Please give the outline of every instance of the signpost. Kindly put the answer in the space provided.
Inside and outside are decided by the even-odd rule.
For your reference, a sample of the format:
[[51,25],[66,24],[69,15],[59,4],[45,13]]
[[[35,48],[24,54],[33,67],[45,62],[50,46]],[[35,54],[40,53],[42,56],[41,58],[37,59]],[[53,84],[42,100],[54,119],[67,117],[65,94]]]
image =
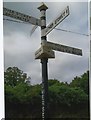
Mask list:
[[37,25],[33,26],[33,27],[31,31],[30,36],[32,35],[38,26]]
[[49,42],[45,42],[45,43],[41,45],[46,46],[46,48],[48,48],[58,51],[72,54],[77,55],[83,56],[82,55],[82,50],[80,49],[67,46],[58,44],[56,43]]
[[48,8],[43,2],[42,4],[39,8],[38,6],[39,11],[40,9],[41,15],[40,19],[35,18],[31,16],[26,15],[12,10],[5,8],[3,8],[3,15],[11,17],[22,21],[27,22],[36,26],[32,29],[32,34],[35,30],[37,25],[38,26],[42,27],[41,28],[41,46],[35,53],[35,59],[41,59],[42,69],[42,120],[47,120],[48,116],[48,70],[47,68],[48,58],[55,58],[55,55],[53,50],[58,50],[56,51],[64,52],[76,55],[78,55],[82,56],[82,50],[80,49],[67,46],[54,43],[50,42],[47,42],[47,37],[45,36],[49,33],[61,22],[69,15],[69,7],[67,6],[61,14],[51,23],[46,27],[46,11]]
[[32,23],[30,24],[41,26],[41,20],[38,19],[28,15],[26,15],[22,13],[16,12],[16,11],[5,8],[3,8],[3,15],[11,17],[25,22]]
[[69,7],[67,6],[61,14],[51,23],[43,30],[43,32],[42,36],[47,35],[49,33],[61,22],[69,15]]

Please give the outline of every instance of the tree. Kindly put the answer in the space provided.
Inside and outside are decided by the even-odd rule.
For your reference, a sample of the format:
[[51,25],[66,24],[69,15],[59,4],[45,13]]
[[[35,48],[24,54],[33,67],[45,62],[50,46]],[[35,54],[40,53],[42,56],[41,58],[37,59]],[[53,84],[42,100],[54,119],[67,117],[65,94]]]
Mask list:
[[9,67],[4,73],[5,86],[6,85],[8,85],[14,87],[18,84],[20,83],[24,83],[27,78],[27,74],[26,73],[22,73],[24,72],[22,71],[16,67]]
[[48,86],[51,86],[55,84],[59,84],[61,83],[57,80],[55,79],[51,79],[49,80],[48,81]]
[[13,118],[18,117],[16,118],[26,117],[24,118],[28,117],[31,118],[32,116],[34,117],[38,116],[37,117],[41,116],[41,86],[39,85],[34,85],[34,86],[30,84],[29,85],[29,81],[31,78],[26,76],[28,75],[16,67],[10,67],[4,72],[5,76],[4,75],[5,83],[5,113],[6,118]]
[[78,87],[83,90],[85,90],[83,91],[87,94],[89,94],[89,71],[88,71],[82,75],[80,76],[82,77],[75,77],[70,84],[71,87]]
[[[60,104],[64,104],[69,106],[73,104],[85,103],[83,102],[88,100],[88,96],[82,89],[75,87],[75,88],[64,85],[58,86],[60,85],[54,85],[49,88],[49,89],[51,101],[54,102],[53,104],[57,103],[59,105]],[[56,100],[53,100],[54,99]]]
[[[23,73],[24,72],[20,70],[16,67],[12,67],[14,68],[9,67],[5,72],[5,105],[6,109],[5,114],[6,112],[6,118],[16,118],[14,117],[21,118],[31,118],[29,119],[36,118],[40,118],[41,120],[41,84],[33,85],[29,85],[25,82],[29,79],[27,79],[27,74]],[[58,80],[54,79],[54,80],[52,79],[48,81],[49,87],[49,101],[48,106],[49,112],[48,110],[49,116],[50,117],[60,117],[58,118],[65,117],[69,117],[73,116],[73,118],[88,117],[89,117],[88,113],[88,94],[86,93],[88,84],[88,76],[89,72],[85,73],[81,76],[79,77],[75,77],[73,81],[69,84],[66,82],[59,82]]]

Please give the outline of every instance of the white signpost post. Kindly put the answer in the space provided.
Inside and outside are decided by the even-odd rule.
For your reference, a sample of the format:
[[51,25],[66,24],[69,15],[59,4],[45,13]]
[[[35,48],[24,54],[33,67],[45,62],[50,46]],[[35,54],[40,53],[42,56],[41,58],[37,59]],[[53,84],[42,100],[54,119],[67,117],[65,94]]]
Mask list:
[[[55,58],[55,55],[53,50],[58,50],[56,51],[64,52],[76,55],[78,55],[82,56],[82,50],[80,49],[67,46],[54,43],[50,42],[47,42],[46,34],[47,36],[48,34],[49,33],[60,23],[69,15],[69,7],[67,6],[61,14],[51,23],[46,27],[46,11],[48,8],[45,4],[41,3],[43,4],[38,8],[40,10],[41,14],[41,15],[40,19],[35,18],[31,16],[23,14],[23,13],[16,12],[16,11],[5,8],[3,8],[3,15],[11,17],[22,21],[27,22],[34,25],[42,27],[41,28],[41,46],[35,53],[35,59],[41,59],[42,69],[42,120],[47,120],[48,116],[48,75],[47,66],[48,58]],[[35,26],[32,30],[32,34],[35,31],[36,27]]]

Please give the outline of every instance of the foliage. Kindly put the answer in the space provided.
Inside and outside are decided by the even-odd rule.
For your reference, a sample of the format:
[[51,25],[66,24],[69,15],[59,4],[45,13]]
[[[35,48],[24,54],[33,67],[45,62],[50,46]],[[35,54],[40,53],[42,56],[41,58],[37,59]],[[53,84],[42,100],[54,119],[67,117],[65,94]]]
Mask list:
[[5,83],[6,85],[10,85],[10,86],[14,87],[18,84],[20,83],[24,83],[27,78],[27,74],[26,73],[22,73],[24,72],[22,71],[16,67],[9,67],[4,73],[4,77]]
[[55,100],[55,103],[60,104],[65,104],[69,106],[71,106],[73,104],[77,104],[86,102],[86,101],[88,98],[87,94],[82,90],[79,88],[71,88],[67,86],[60,86],[52,85],[54,86],[50,87],[50,96],[52,100],[53,103]]
[[[23,73],[23,71],[22,71],[16,67],[9,67],[5,72],[5,94],[6,112],[6,117],[8,118],[17,116],[19,118],[23,118],[21,117],[28,118],[41,118],[41,84],[39,85],[29,85],[25,82],[28,77],[27,78],[27,74]],[[88,117],[89,112],[88,111],[88,79],[89,73],[88,71],[85,73],[80,77],[75,77],[69,85],[67,82],[59,82],[59,81],[55,79],[51,79],[48,81],[49,89],[49,116],[52,117],[58,116],[65,117],[65,113],[67,118],[69,116],[74,116],[75,118],[75,113],[79,118],[80,116],[85,117],[83,116]]]
[[60,83],[58,80],[54,79],[50,79],[48,82],[48,86],[51,86],[55,84],[59,85]]
[[83,90],[84,90],[85,93],[89,94],[89,71],[88,71],[85,73],[80,77],[75,77],[73,81],[72,79],[72,82],[70,84],[71,87],[78,87]]

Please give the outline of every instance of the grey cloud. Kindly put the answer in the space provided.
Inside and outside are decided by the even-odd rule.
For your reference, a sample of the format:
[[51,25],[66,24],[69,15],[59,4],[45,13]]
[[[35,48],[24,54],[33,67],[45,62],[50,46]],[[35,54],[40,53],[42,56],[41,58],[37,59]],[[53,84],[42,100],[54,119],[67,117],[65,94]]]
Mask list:
[[87,71],[88,69],[88,59],[86,58],[80,58],[82,57],[79,58],[71,56],[67,55],[69,56],[65,55],[62,55],[64,56],[60,55],[60,59],[58,59],[59,55],[56,57],[56,60],[52,62],[50,60],[50,65],[49,63],[50,68],[49,77],[51,78],[55,78],[61,81],[71,81],[74,77],[78,75],[78,76],[84,73],[84,71]]
[[[40,46],[41,38],[41,34],[39,26],[30,38],[30,32],[32,28],[32,25],[13,23],[4,21],[4,53],[5,59],[4,63],[5,65],[5,69],[10,66],[16,66],[18,67],[25,72],[30,76],[31,76],[31,82],[32,84],[41,83],[41,67],[40,60],[35,60],[35,52]],[[73,47],[81,48],[83,51],[83,56],[81,57],[56,52],[56,58],[54,59],[49,60],[48,68],[49,78],[55,78],[62,81],[71,81],[75,76],[83,74],[86,70],[88,70],[89,47],[89,41],[88,37],[80,35],[73,34],[71,33],[54,30],[47,36],[48,40],[57,43],[63,44],[68,46]],[[83,33],[88,32],[87,23],[87,13],[86,8],[87,10],[85,3],[52,3],[48,3],[46,2],[49,8],[47,11],[47,23],[49,23],[69,4],[71,12],[69,16],[57,27],[59,28],[77,31]],[[37,10],[37,6],[38,7],[40,3],[15,3],[11,2],[13,3],[4,3],[4,6],[11,9],[26,13],[39,18],[40,14],[39,10]]]

